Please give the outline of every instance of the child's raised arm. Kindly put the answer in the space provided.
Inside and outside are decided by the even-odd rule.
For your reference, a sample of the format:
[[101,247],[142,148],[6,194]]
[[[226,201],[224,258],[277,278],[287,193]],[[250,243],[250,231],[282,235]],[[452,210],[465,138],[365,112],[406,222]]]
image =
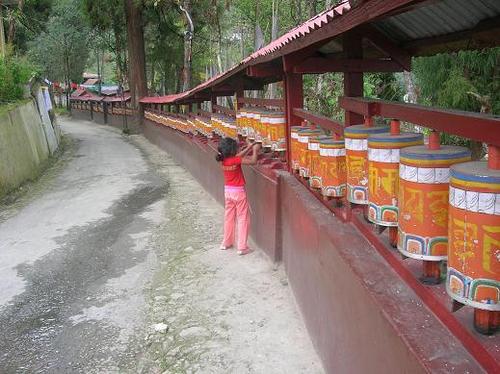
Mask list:
[[252,144],[249,143],[235,156],[239,157],[243,157],[247,155],[249,153],[252,148]]

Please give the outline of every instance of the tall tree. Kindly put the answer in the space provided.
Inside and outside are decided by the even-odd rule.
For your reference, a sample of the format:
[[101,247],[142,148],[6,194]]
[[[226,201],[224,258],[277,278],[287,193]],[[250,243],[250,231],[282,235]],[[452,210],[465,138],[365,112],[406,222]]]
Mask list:
[[138,108],[139,99],[147,95],[146,64],[144,42],[143,15],[143,5],[142,1],[128,0],[124,0],[127,29],[127,41],[129,60],[129,83],[133,106]]

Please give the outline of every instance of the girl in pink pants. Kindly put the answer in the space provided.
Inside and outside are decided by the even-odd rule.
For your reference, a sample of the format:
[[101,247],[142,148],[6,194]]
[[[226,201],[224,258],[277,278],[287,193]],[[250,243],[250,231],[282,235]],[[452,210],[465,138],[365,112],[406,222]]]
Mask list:
[[[237,237],[237,250],[239,255],[244,255],[248,253],[249,249],[247,244],[250,224],[249,208],[245,188],[245,180],[241,166],[243,164],[256,164],[260,144],[248,145],[238,153],[238,145],[235,139],[229,138],[223,138],[219,145],[216,160],[222,163],[225,183],[225,207],[224,238],[220,249],[225,250],[233,246],[235,242],[235,233]],[[251,157],[245,157],[252,149],[253,153]]]

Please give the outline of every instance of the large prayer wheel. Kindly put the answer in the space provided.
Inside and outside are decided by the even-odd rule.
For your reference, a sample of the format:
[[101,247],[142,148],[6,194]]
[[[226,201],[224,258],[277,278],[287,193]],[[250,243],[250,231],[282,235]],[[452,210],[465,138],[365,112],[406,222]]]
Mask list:
[[322,134],[322,131],[318,129],[309,129],[305,130],[300,130],[298,133],[298,144],[297,151],[298,149],[299,171],[299,175],[304,178],[309,178],[310,161],[309,144],[309,139],[312,137],[318,136]]
[[292,170],[298,172],[300,167],[299,166],[299,160],[300,156],[299,151],[299,140],[298,142],[299,135],[299,131],[309,129],[309,127],[303,126],[292,126],[291,129],[291,143],[290,145],[291,153],[290,157],[291,165]]
[[426,146],[415,146],[402,149],[400,155],[400,170],[399,199],[398,203],[399,213],[398,250],[405,256],[423,261],[423,281],[427,283],[439,283],[441,279],[441,271],[439,262],[447,259],[448,245],[448,217],[449,183],[449,167],[454,164],[470,160],[471,153],[467,148],[455,146],[439,145],[438,141],[434,150]]
[[399,122],[390,133],[371,135],[368,139],[368,173],[369,177],[368,190],[368,218],[371,222],[382,226],[391,227],[397,227],[398,223],[399,168],[400,150],[405,147],[423,144],[423,135],[415,133],[399,133]]
[[497,330],[500,320],[500,170],[488,168],[487,162],[467,162],[455,165],[450,168],[449,213],[449,232],[447,290],[448,294],[459,303],[475,307],[475,326],[478,331],[489,334]]
[[389,130],[389,126],[371,126],[368,120],[366,124],[346,127],[344,131],[346,154],[347,176],[347,200],[352,203],[357,204],[364,205],[368,204],[368,149],[367,140],[369,135],[384,133]]
[[319,169],[319,175],[322,195],[326,197],[340,198],[346,195],[346,157],[345,142],[344,140],[322,139],[320,142],[320,147],[319,152],[320,156]]
[[253,123],[255,139],[254,139],[256,143],[262,143],[263,137],[262,138],[263,132],[263,128],[261,120],[263,115],[265,114],[263,110],[259,109],[255,109],[253,112]]

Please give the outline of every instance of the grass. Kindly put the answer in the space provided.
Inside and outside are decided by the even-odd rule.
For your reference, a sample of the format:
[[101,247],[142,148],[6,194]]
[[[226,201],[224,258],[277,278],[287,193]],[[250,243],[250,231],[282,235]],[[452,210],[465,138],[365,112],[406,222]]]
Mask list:
[[19,100],[11,102],[6,103],[0,101],[0,115],[3,114],[4,114],[14,109],[31,101],[31,99],[22,99],[24,100]]

